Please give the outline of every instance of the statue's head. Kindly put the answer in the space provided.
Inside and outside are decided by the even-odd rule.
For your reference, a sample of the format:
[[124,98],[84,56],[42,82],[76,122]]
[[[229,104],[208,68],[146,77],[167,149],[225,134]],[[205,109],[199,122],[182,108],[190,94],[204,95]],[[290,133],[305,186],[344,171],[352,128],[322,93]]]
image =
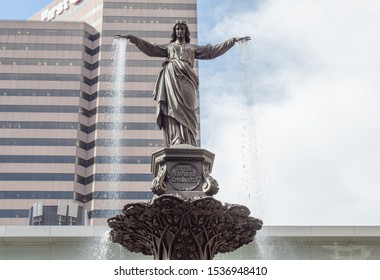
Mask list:
[[176,30],[177,26],[183,26],[185,31],[185,41],[186,43],[190,43],[190,32],[186,21],[182,20],[177,20],[179,21],[176,21],[173,27],[171,37],[171,42],[175,42],[177,39]]

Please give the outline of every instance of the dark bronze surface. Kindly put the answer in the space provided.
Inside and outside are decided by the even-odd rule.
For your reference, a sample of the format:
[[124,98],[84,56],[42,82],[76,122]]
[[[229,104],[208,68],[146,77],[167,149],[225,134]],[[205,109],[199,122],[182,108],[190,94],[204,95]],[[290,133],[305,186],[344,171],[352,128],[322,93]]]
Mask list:
[[195,59],[213,59],[222,55],[232,48],[236,42],[250,39],[250,37],[232,38],[219,44],[213,45],[208,44],[203,46],[190,43],[190,31],[185,21],[176,21],[172,30],[171,41],[166,44],[155,44],[133,35],[115,35],[116,40],[122,38],[127,39],[146,55],[153,57],[161,57],[165,58],[162,69],[159,74],[153,92],[153,97],[157,102],[157,123],[159,128],[163,130],[166,146],[169,147],[180,144],[188,144],[196,147],[197,126],[198,122],[197,117],[197,97],[199,85],[199,80],[193,68]]
[[153,255],[155,259],[162,260],[166,259],[177,260],[211,260],[216,254],[230,252],[252,241],[257,231],[261,229],[263,221],[249,216],[250,212],[246,206],[223,204],[212,197],[192,198],[185,199],[172,195],[163,195],[153,200],[152,203],[134,203],[125,205],[122,215],[108,219],[108,223],[111,228],[111,240],[122,245],[131,252]]

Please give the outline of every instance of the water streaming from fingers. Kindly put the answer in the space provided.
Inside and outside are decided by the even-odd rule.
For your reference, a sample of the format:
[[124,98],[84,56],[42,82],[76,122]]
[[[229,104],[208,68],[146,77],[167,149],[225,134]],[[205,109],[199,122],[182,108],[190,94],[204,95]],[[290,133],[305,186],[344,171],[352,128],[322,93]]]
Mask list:
[[[248,197],[248,206],[251,211],[251,215],[263,220],[265,225],[265,220],[268,215],[269,207],[269,186],[266,176],[266,164],[264,158],[264,143],[262,127],[263,109],[262,105],[258,97],[259,93],[255,91],[254,84],[254,56],[253,47],[251,41],[245,40],[239,41],[241,69],[242,83],[241,117],[242,129],[242,145],[241,149],[242,157],[243,181],[242,194]],[[265,238],[256,238],[255,245],[259,250],[260,255],[268,259],[272,258],[272,252],[267,245]]]
[[[114,39],[112,46],[112,62],[110,66],[110,73],[108,77],[110,88],[110,96],[107,97],[108,101],[108,110],[107,114],[103,114],[105,119],[102,120],[107,123],[108,138],[103,140],[102,146],[107,147],[107,155],[105,156],[104,175],[103,181],[108,182],[109,187],[107,192],[105,192],[104,196],[97,199],[103,199],[104,209],[110,209],[106,217],[112,217],[121,213],[120,197],[121,183],[120,177],[123,173],[127,173],[123,169],[126,155],[122,151],[123,130],[124,115],[124,104],[125,106],[124,94],[127,40],[121,39]],[[106,231],[101,238],[99,244],[94,244],[91,259],[112,259],[121,246],[110,241],[110,231]]]

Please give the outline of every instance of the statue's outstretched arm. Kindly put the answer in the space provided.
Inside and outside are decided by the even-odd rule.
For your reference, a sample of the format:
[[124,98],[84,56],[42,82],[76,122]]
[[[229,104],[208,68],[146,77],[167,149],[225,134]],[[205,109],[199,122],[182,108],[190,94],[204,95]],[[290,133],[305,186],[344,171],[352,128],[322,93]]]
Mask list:
[[167,55],[167,45],[158,45],[154,43],[151,43],[143,39],[133,35],[115,35],[114,38],[117,39],[127,39],[132,43],[141,51],[147,55],[149,56],[158,57],[166,57]]
[[249,36],[245,36],[247,37],[235,37],[216,45],[211,45],[209,44],[205,46],[198,46],[195,58],[200,59],[213,59],[224,54],[226,52],[231,48],[233,47],[236,42],[240,42],[247,41],[251,39]]

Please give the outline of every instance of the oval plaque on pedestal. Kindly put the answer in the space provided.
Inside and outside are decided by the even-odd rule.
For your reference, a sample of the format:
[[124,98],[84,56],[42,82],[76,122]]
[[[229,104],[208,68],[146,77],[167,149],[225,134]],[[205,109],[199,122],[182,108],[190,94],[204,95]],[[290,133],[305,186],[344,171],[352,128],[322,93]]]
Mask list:
[[169,172],[167,177],[170,185],[175,189],[181,191],[190,191],[196,189],[202,181],[202,177],[200,172],[193,166],[189,164],[178,163],[173,166]]

